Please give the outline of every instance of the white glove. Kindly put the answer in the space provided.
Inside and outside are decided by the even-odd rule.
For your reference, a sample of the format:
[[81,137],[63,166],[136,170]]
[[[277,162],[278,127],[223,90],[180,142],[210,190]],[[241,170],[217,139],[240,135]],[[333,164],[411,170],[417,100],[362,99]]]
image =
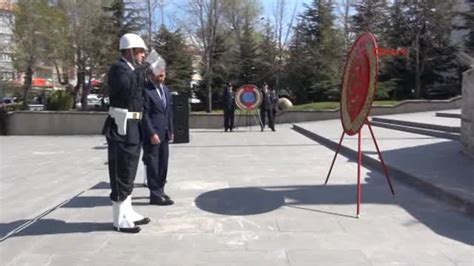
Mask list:
[[149,63],[150,64],[150,68],[156,76],[164,72],[166,67],[166,63],[162,57],[154,50],[153,49],[147,57],[146,57],[144,61]]

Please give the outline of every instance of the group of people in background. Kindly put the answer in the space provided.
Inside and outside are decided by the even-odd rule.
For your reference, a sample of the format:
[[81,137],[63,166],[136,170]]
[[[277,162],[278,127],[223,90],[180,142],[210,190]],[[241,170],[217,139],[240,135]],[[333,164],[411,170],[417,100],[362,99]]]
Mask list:
[[[259,107],[260,119],[260,123],[261,131],[263,132],[265,128],[266,124],[266,120],[268,119],[268,126],[272,131],[276,131],[275,128],[275,119],[278,112],[278,103],[279,99],[274,88],[269,88],[268,84],[264,82],[261,89],[262,101]],[[235,91],[232,83],[228,83],[224,89],[223,93],[222,102],[222,106],[224,114],[224,128],[225,132],[230,131],[232,132],[234,128],[234,119],[236,107],[235,96]]]
[[132,193],[141,151],[143,148],[143,159],[150,196],[149,205],[170,205],[174,203],[164,190],[167,177],[168,161],[169,154],[168,143],[174,140],[172,102],[170,91],[164,83],[165,79],[165,73],[164,69],[157,70],[151,62],[146,62],[145,55],[147,48],[142,38],[135,34],[127,33],[121,37],[119,47],[121,54],[120,60],[112,65],[108,73],[108,79],[110,103],[109,115],[105,122],[103,130],[108,146],[108,165],[111,190],[110,197],[113,207],[113,228],[117,231],[127,233],[138,233],[142,229],[138,226],[150,223],[151,219],[143,216],[136,212],[132,206]]

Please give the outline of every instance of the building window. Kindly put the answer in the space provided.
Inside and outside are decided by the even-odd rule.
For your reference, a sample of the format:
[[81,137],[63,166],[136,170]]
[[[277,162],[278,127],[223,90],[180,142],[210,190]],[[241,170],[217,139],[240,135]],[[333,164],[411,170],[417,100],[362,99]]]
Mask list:
[[12,60],[11,55],[9,54],[4,53],[0,53],[0,62],[11,62]]
[[0,72],[0,79],[3,80],[13,80],[14,76],[14,73],[12,72]]

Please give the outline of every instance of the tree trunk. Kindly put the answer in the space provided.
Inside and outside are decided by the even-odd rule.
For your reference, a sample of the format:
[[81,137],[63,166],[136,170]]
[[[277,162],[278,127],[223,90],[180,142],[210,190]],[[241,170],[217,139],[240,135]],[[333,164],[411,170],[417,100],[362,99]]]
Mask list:
[[76,93],[76,94],[80,92],[81,92],[81,110],[87,110],[87,91],[85,88],[85,71],[83,66],[81,66],[77,74],[77,82],[78,82],[75,89]]
[[28,98],[29,92],[32,86],[32,81],[33,69],[31,65],[29,65],[26,70],[25,77],[25,79],[23,87],[23,99],[22,108],[23,110],[27,110],[28,108]]
[[421,98],[421,82],[420,63],[420,44],[419,46],[420,31],[418,31],[416,35],[415,42],[415,53],[416,51],[415,60],[415,98],[417,99]]

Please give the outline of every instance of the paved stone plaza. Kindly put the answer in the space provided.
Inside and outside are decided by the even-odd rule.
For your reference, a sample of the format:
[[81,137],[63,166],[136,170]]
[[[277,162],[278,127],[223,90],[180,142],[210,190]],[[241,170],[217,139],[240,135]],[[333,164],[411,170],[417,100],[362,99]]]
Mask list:
[[[0,137],[1,152],[0,181],[0,260],[2,265],[356,265],[474,265],[474,219],[451,205],[428,196],[414,188],[398,181],[396,176],[392,176],[397,196],[392,198],[383,173],[363,168],[362,203],[361,218],[355,219],[355,205],[357,165],[352,158],[339,157],[327,186],[323,185],[334,151],[292,130],[290,125],[277,125],[277,132],[261,132],[256,128],[241,128],[231,134],[216,130],[191,130],[191,143],[172,145],[167,190],[177,204],[170,206],[148,206],[147,189],[141,185],[143,181],[143,169],[139,168],[133,200],[136,210],[152,219],[151,223],[142,227],[142,232],[136,235],[121,234],[112,230],[106,158],[106,147],[102,136],[41,137],[15,136]],[[335,131],[333,138],[337,140],[340,136],[339,120],[310,123],[311,127],[322,130],[326,128]],[[394,149],[406,141],[402,138],[385,140],[382,132],[380,142],[381,150]],[[428,141],[423,137],[410,137],[411,141]],[[375,133],[384,131],[374,126]],[[393,156],[397,153],[388,153],[387,157]]]

